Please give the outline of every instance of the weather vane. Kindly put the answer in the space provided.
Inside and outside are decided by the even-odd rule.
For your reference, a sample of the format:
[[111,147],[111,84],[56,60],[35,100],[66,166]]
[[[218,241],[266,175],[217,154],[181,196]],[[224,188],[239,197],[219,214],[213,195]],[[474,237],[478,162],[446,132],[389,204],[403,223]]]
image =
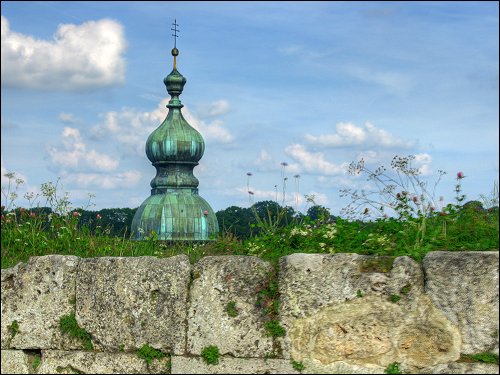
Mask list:
[[172,24],[174,27],[170,29],[175,33],[171,35],[174,36],[174,48],[176,48],[176,38],[178,37],[177,33],[179,30],[177,28],[178,24],[176,24],[176,19],[174,19],[174,23]]

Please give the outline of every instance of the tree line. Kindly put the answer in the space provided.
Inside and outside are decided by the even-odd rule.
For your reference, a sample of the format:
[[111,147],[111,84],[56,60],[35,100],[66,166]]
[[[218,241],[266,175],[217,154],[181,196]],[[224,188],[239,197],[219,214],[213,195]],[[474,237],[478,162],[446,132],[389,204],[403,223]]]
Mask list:
[[[273,201],[260,201],[247,208],[232,206],[216,212],[220,234],[229,233],[242,240],[258,235],[267,227],[283,227],[290,224],[299,222],[307,218],[314,220],[319,218],[333,220],[334,218],[325,207],[318,205],[310,207],[305,215],[289,206],[284,207]],[[131,226],[133,218],[138,208],[110,208],[95,211],[82,209],[75,209],[70,214],[78,215],[78,226],[86,228],[94,233],[99,232],[110,236],[129,237],[131,233]],[[55,214],[50,207],[38,207],[27,210],[18,207],[13,211],[20,216],[32,214],[47,221],[45,225],[49,225],[48,218]]]

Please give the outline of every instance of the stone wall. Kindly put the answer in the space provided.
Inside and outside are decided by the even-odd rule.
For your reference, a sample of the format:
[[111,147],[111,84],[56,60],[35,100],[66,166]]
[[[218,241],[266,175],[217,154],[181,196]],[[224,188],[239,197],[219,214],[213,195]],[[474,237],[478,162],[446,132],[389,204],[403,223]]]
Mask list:
[[[398,363],[401,373],[498,373],[498,365],[463,361],[460,355],[487,352],[498,354],[498,251],[465,252],[431,252],[420,265],[408,257],[379,257],[354,254],[295,254],[282,258],[277,267],[255,257],[237,256],[205,257],[193,266],[184,255],[167,258],[144,257],[128,258],[108,257],[88,259],[54,255],[33,258],[1,273],[1,373],[246,373],[384,373],[390,364]],[[80,329],[80,338],[61,332],[60,317],[73,315]],[[163,358],[147,360],[139,357],[138,352],[146,344],[166,354]],[[202,355],[204,348],[215,345],[221,354],[217,364],[207,364]]]

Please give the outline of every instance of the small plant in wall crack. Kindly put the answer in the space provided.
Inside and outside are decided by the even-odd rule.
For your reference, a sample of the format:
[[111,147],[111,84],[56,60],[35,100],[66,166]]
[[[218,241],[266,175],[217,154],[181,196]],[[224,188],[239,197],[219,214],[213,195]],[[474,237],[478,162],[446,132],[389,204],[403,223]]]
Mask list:
[[12,321],[11,325],[8,326],[9,331],[11,335],[11,340],[19,331],[19,322],[18,324],[17,320],[13,320],[15,321]]
[[219,359],[220,355],[219,350],[217,346],[212,345],[204,348],[201,353],[201,356],[206,363],[210,365],[216,365],[219,363]]
[[230,301],[226,306],[226,311],[229,317],[235,317],[239,315],[239,313],[237,309],[236,308],[236,302],[234,301]]
[[69,336],[77,338],[81,340],[86,350],[94,350],[90,334],[84,329],[79,326],[74,313],[67,315],[61,317],[59,323],[60,321],[60,328],[61,332],[69,335]]
[[296,370],[300,372],[301,372],[305,369],[305,365],[302,362],[298,361],[291,360],[292,367]]
[[399,367],[399,363],[395,362],[389,364],[385,370],[383,371],[387,374],[401,374],[401,371]]
[[390,301],[394,303],[398,302],[401,298],[399,295],[393,294],[390,297]]
[[161,359],[167,356],[166,355],[165,353],[152,347],[148,344],[144,344],[137,352],[138,357],[146,361],[147,364],[150,365],[154,359]]
[[283,337],[287,334],[286,333],[285,329],[281,326],[277,320],[270,320],[265,324],[265,328],[268,336],[275,337]]

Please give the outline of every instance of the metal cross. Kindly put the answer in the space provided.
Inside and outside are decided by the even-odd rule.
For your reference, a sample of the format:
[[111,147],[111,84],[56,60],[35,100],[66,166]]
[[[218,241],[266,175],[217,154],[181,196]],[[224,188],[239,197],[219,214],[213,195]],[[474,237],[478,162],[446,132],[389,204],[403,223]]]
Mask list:
[[174,36],[174,48],[176,48],[176,38],[178,37],[177,33],[179,30],[177,28],[178,24],[176,24],[176,19],[174,19],[174,23],[172,25],[175,27],[170,29],[175,32],[171,35]]

